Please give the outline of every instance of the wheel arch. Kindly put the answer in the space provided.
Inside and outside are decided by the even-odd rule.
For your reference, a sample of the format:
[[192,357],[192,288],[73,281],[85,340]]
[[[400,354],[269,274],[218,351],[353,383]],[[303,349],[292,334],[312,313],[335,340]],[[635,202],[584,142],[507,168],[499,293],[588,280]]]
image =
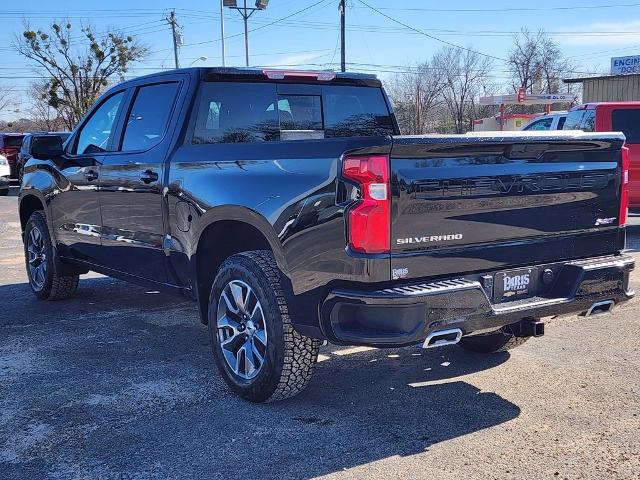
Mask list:
[[19,205],[19,215],[21,227],[21,231],[24,232],[27,222],[30,216],[36,211],[41,210],[45,210],[45,202],[38,196],[34,194],[30,193],[21,197]]
[[196,235],[197,241],[194,257],[192,259],[192,283],[196,289],[201,321],[206,324],[208,316],[208,301],[209,293],[214,277],[224,261],[231,256],[238,253],[255,250],[268,250],[272,252],[281,271],[286,272],[287,268],[282,248],[273,228],[265,218],[256,212],[242,207],[219,207],[202,218]]

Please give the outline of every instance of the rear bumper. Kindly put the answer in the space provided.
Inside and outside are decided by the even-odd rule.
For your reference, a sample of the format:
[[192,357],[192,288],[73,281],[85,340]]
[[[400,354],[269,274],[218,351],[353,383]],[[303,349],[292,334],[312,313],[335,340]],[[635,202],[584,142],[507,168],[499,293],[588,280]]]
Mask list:
[[0,172],[0,190],[6,190],[10,188],[10,179],[8,175],[4,176],[3,177],[2,172]]
[[537,318],[586,312],[595,302],[613,300],[616,304],[629,300],[635,293],[629,289],[629,276],[634,267],[634,258],[622,255],[618,255],[537,266],[550,269],[555,273],[553,282],[548,286],[544,295],[510,302],[493,303],[491,290],[493,273],[436,281],[431,283],[405,284],[382,290],[368,291],[333,290],[321,306],[322,325],[325,336],[335,343],[386,347],[410,345],[422,341],[433,331],[451,328],[460,328],[465,335],[475,332],[494,330],[530,317]]

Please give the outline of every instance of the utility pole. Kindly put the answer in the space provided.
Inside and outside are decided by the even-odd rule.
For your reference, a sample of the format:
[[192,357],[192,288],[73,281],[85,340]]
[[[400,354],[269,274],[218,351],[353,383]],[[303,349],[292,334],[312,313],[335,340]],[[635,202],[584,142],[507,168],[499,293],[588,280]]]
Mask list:
[[421,99],[421,95],[420,84],[418,83],[416,87],[416,99],[415,97],[416,103],[416,134],[421,135],[423,134],[422,127],[422,120]]
[[253,14],[255,10],[253,10],[247,15],[247,0],[244,0],[244,11],[242,14],[244,21],[244,25],[245,47],[246,63],[246,67],[249,67],[250,62],[249,59],[249,50],[248,27],[248,21],[249,17]]
[[225,42],[224,19],[224,7],[223,0],[220,0],[220,4],[221,26],[221,38],[222,60],[222,66],[224,67],[226,66],[225,47]]
[[174,55],[175,63],[175,69],[179,68],[179,58],[178,54],[179,44],[179,40],[177,30],[179,26],[177,22],[174,9],[172,10],[169,16],[166,20],[172,28],[173,42]]
[[345,38],[346,28],[346,0],[340,0],[339,10],[341,17],[341,72],[346,72],[346,42]]

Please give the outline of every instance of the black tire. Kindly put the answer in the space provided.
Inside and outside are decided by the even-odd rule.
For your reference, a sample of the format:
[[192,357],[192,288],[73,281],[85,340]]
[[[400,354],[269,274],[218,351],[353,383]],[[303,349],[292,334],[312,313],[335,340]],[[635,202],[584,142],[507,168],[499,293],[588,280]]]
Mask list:
[[[45,215],[43,211],[36,211],[30,216],[25,227],[24,238],[25,259],[27,274],[32,292],[40,299],[45,300],[58,300],[67,299],[71,297],[75,294],[79,280],[79,275],[63,275],[58,272],[58,263],[54,256],[54,251],[47,225]],[[30,237],[35,229],[42,237],[42,251],[46,260],[45,268],[40,276],[36,279],[32,274],[32,268],[30,268]]]
[[[289,310],[280,279],[282,275],[271,252],[259,250],[237,254],[227,259],[220,268],[213,282],[209,299],[208,325],[216,363],[223,377],[232,390],[243,398],[257,403],[277,401],[295,396],[303,390],[312,376],[316,364],[320,342],[302,335],[294,330],[289,315]],[[246,287],[241,295],[243,307],[236,311],[225,306],[223,292],[231,294],[234,284],[237,290]],[[234,359],[234,353],[228,354],[241,343],[244,349],[254,346],[249,354],[246,349],[242,355],[238,352],[235,356],[235,371],[229,358]],[[261,367],[252,369],[253,363],[247,363],[247,354],[257,364],[262,357]],[[229,317],[233,317],[234,325],[230,330],[218,325],[229,322]],[[263,332],[266,346],[257,340],[257,331]],[[244,371],[240,372],[240,357],[244,358]],[[249,318],[254,332],[248,335]],[[230,346],[223,351],[222,342]],[[250,308],[252,297],[256,299]],[[238,303],[233,299],[232,303],[237,307]],[[254,378],[247,378],[250,374],[255,374]],[[253,320],[258,317],[254,327]]]
[[462,337],[458,345],[467,350],[479,353],[495,353],[508,351],[525,343],[531,337],[518,337],[502,330],[487,334],[472,336]]
[[1,190],[0,191],[0,196],[7,196],[9,192],[9,188]]

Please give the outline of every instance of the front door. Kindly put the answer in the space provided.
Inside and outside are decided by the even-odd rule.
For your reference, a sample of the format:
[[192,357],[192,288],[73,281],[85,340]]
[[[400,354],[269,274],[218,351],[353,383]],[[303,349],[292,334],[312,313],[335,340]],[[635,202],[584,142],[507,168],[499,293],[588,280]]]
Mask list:
[[168,127],[175,103],[180,82],[164,82],[137,87],[125,117],[117,151],[105,156],[100,171],[100,197],[102,217],[102,264],[118,271],[144,279],[162,283],[166,282],[165,257],[163,247],[165,232],[162,203],[164,164],[169,142]]
[[53,229],[61,255],[93,264],[98,263],[100,247],[101,220],[98,188],[100,165],[111,146],[117,117],[124,102],[125,91],[119,91],[108,97],[94,110],[69,143],[66,154],[55,162],[58,193],[51,196],[49,207]]

